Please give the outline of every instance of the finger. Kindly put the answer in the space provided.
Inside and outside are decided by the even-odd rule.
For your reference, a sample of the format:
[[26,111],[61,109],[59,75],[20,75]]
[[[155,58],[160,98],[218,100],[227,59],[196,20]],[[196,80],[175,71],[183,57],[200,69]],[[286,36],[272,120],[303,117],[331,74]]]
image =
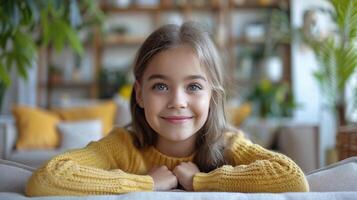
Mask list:
[[172,171],[175,176],[179,175],[178,174],[178,168],[176,166],[173,171]]
[[175,174],[179,173],[181,170],[182,172],[183,166],[179,165],[175,167],[173,171]]
[[153,167],[148,171],[151,172],[156,170],[160,167],[155,166]]
[[167,170],[168,170],[168,167],[166,165],[162,165],[160,168],[160,169]]
[[170,186],[171,190],[173,188],[176,188],[178,184],[178,180],[177,180],[176,176],[172,175],[170,178],[170,184],[171,182]]

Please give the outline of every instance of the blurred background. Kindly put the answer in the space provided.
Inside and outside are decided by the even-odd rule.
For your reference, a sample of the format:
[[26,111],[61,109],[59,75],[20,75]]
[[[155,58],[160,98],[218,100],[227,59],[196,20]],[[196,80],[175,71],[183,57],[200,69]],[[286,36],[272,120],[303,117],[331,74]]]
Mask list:
[[[340,1],[318,0],[146,0],[57,1],[6,1],[2,3],[0,13],[1,21],[0,80],[1,118],[3,122],[13,120],[12,109],[14,105],[24,105],[44,109],[62,108],[76,106],[92,105],[103,100],[114,100],[127,107],[133,81],[132,67],[135,54],[142,43],[150,33],[161,25],[169,23],[180,24],[186,21],[198,21],[209,31],[221,54],[224,64],[228,104],[227,115],[232,124],[244,130],[252,140],[265,147],[282,152],[293,158],[306,172],[352,155],[357,151],[356,131],[357,113],[357,76],[356,72],[357,58],[356,48],[357,20],[346,20],[348,11],[357,12],[355,2],[347,0]],[[128,113],[122,114],[121,118],[129,118]],[[351,22],[346,24],[343,20]]]

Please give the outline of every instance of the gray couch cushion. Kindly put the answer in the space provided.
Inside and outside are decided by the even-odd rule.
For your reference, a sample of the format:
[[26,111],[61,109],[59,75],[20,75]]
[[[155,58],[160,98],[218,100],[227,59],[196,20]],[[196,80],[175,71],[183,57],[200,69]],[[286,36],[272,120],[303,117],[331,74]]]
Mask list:
[[357,191],[357,157],[352,157],[328,166],[311,172],[307,175],[307,179],[309,183],[310,187],[310,191],[322,192],[331,191]]
[[5,159],[9,160],[33,167],[37,168],[41,166],[50,159],[55,156],[63,152],[65,150],[58,149],[54,149],[56,150],[33,150],[29,151],[23,150],[15,150]]
[[10,161],[0,159],[0,188],[0,192],[10,192],[23,193],[25,188],[26,183],[28,179],[31,175],[34,168],[24,165]]

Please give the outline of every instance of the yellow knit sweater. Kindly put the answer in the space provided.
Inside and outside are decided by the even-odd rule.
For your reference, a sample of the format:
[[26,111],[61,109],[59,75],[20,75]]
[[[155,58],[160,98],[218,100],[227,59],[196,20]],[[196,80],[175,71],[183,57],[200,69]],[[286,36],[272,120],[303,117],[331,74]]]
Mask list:
[[[30,196],[59,195],[111,194],[115,194],[136,191],[153,191],[153,179],[146,174],[151,167],[165,165],[171,170],[181,162],[192,161],[193,155],[181,158],[170,157],[161,153],[153,147],[140,150],[133,145],[131,134],[120,128],[115,128],[111,134],[99,141],[90,143],[86,148],[70,151],[55,157],[33,174],[26,186],[26,194]],[[193,186],[195,191],[225,191],[248,192],[298,192],[309,190],[308,184],[302,171],[291,159],[281,154],[266,150],[244,138],[243,134],[226,133],[225,137],[227,145],[225,157],[231,165],[225,165],[208,173],[197,173],[193,179]]]

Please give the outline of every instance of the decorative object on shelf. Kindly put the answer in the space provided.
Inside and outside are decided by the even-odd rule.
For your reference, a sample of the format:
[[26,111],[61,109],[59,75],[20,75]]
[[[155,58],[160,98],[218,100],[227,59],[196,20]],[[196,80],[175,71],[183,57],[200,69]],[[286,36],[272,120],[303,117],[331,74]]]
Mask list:
[[236,71],[236,78],[239,80],[249,79],[252,77],[253,69],[253,60],[250,54],[248,53],[242,53],[240,56],[240,62],[237,70]]
[[259,60],[261,60],[262,54],[261,48],[254,48],[250,46],[244,46],[242,50],[238,55],[239,64],[235,67],[237,68],[235,78],[238,80],[249,80],[253,79],[253,76],[257,75],[255,70],[255,66],[258,65]]
[[63,72],[61,68],[57,66],[51,65],[49,67],[49,77],[48,77],[50,85],[57,85],[62,83],[63,81]]
[[135,0],[135,4],[139,7],[156,7],[160,5],[160,0]]
[[281,58],[277,56],[271,56],[265,60],[265,73],[267,76],[267,78],[273,82],[280,82],[282,78],[283,72],[283,64]]
[[272,4],[273,2],[273,0],[258,0],[259,5],[263,6],[267,6]]
[[[331,108],[336,116],[336,124],[343,126],[347,124],[346,113],[346,102],[345,95],[347,83],[350,81],[357,68],[357,47],[356,43],[357,35],[357,17],[356,13],[357,9],[357,1],[353,0],[329,0],[332,10],[326,10],[322,9],[316,10],[310,10],[305,13],[303,30],[301,32],[305,43],[311,47],[319,64],[318,70],[314,72],[314,76],[318,83],[326,101],[326,105]],[[328,30],[328,34],[323,34],[322,30],[318,30],[316,12],[327,13],[335,23],[336,25],[333,30]],[[357,97],[352,101],[357,102]],[[355,89],[357,92],[357,87]]]
[[114,34],[123,35],[127,34],[128,32],[128,28],[126,26],[122,25],[118,25],[116,26],[111,28],[110,32]]
[[131,84],[126,84],[122,86],[119,89],[119,95],[125,100],[129,101],[131,96],[133,85]]
[[130,1],[132,0],[111,0],[110,4],[121,8],[126,8],[130,6],[132,2]]
[[209,1],[203,0],[194,0],[196,1],[192,1],[191,4],[196,7],[203,7],[207,5],[208,2],[209,4]]
[[74,65],[72,73],[72,78],[73,82],[80,82],[82,78],[80,60],[80,56],[77,54],[75,54],[74,59]]
[[245,27],[244,32],[245,38],[249,41],[254,42],[258,41],[262,41],[266,34],[266,31],[265,26],[263,22],[254,22],[249,24]]
[[[129,69],[101,69],[100,73],[99,74],[99,98],[106,99],[111,98],[119,92],[124,94],[128,93],[128,89],[129,90],[127,86],[130,84],[129,77],[130,74]],[[120,91],[121,87],[127,88],[122,91]]]
[[245,4],[247,0],[233,0],[233,4],[236,5],[244,5]]
[[184,7],[186,4],[187,6],[188,0],[172,0],[174,1],[174,5],[177,7]]
[[264,79],[256,85],[252,92],[248,95],[247,100],[252,102],[254,106],[253,110],[254,110],[255,114],[262,118],[271,117],[292,117],[293,110],[297,108],[297,104],[294,99],[288,83],[272,83],[270,80]]
[[182,14],[176,13],[171,13],[168,17],[164,18],[162,18],[161,23],[162,24],[175,24],[180,25],[182,24],[184,20],[182,16],[180,15]]
[[270,13],[268,18],[268,22],[266,26],[266,34],[264,44],[264,57],[267,58],[276,56],[278,52],[278,47],[282,44],[289,44],[291,40],[291,33],[290,22],[288,14],[286,10],[278,9],[273,9]]
[[[275,83],[278,83],[282,81],[286,81],[286,77],[283,77],[285,69],[286,68],[281,57],[281,53],[279,53],[280,48],[285,48],[283,45],[290,44],[291,36],[290,20],[287,11],[283,9],[274,9],[270,12],[266,26],[266,35],[264,43],[264,50],[263,50],[261,66],[264,68],[264,77]],[[289,92],[289,95],[293,96],[292,92]],[[269,4],[273,3],[270,0]],[[286,90],[291,90],[291,87]],[[284,51],[286,49],[281,49]]]

